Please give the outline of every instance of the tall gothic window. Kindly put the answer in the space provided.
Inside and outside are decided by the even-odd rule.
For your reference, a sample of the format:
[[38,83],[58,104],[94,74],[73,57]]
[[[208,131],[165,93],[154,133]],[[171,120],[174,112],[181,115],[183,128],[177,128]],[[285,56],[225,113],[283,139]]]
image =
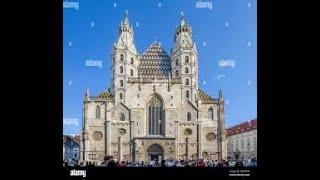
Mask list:
[[122,75],[123,71],[123,66],[120,66],[120,72]]
[[189,98],[190,97],[190,93],[187,89],[186,94],[186,98]]
[[177,69],[175,73],[176,73],[176,76],[179,76],[179,71]]
[[185,85],[189,85],[189,79],[186,79],[185,84]]
[[185,69],[185,73],[189,73],[189,69],[186,67]]
[[96,107],[96,118],[100,118],[100,106],[98,104]]
[[122,53],[120,56],[120,61],[123,61],[124,59],[124,55]]
[[134,59],[132,57],[130,62],[133,66],[134,63]]
[[123,99],[123,96],[121,92],[119,95],[120,99]]
[[189,63],[189,56],[186,56],[185,59],[185,63]]
[[123,80],[120,80],[120,86],[123,87]]
[[131,68],[130,72],[130,76],[133,76],[133,70]]
[[213,116],[213,110],[211,106],[208,111],[208,119],[214,120],[212,119],[214,119]]
[[187,114],[187,121],[191,121],[191,113],[189,111]]
[[149,125],[148,123],[149,129],[149,131],[148,131],[150,135],[164,135],[164,118],[163,103],[159,96],[157,95],[155,95],[149,100],[148,105],[148,119]]

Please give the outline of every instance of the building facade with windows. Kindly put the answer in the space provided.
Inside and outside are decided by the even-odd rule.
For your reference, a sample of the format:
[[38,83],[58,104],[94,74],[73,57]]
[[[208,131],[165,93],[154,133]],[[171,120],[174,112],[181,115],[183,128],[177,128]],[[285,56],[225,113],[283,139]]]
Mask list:
[[81,140],[81,160],[99,164],[107,154],[121,161],[148,161],[154,159],[193,159],[200,158],[217,160],[226,159],[227,155],[224,108],[224,98],[220,90],[218,98],[212,98],[202,90],[198,88],[198,55],[196,45],[192,38],[192,31],[191,26],[187,24],[183,15],[173,37],[175,44],[169,56],[157,41],[152,43],[148,49],[140,55],[137,51],[134,42],[134,31],[130,25],[127,12],[119,27],[119,38],[113,45],[111,56],[112,66],[112,79],[110,88],[95,96],[91,95],[88,89],[86,90],[83,103],[83,124]]
[[63,138],[63,161],[68,163],[71,164],[78,164],[80,157],[80,136],[78,135],[73,137],[71,136],[64,135]]
[[246,160],[247,159],[256,159],[257,161],[257,120],[255,119],[256,120],[251,120],[247,122],[236,125],[227,129],[227,144],[228,158],[233,160],[242,159]]

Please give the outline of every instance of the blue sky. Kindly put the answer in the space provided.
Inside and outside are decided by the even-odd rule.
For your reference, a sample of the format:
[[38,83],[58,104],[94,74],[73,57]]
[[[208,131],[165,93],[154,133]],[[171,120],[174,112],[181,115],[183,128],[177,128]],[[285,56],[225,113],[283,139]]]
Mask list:
[[[63,134],[79,134],[82,122],[82,102],[85,89],[89,87],[91,95],[96,95],[109,87],[111,75],[110,68],[111,64],[110,57],[112,45],[118,38],[118,28],[126,9],[129,13],[129,20],[134,30],[136,48],[140,54],[144,52],[156,38],[169,55],[174,44],[173,39],[174,31],[180,20],[180,13],[183,12],[186,20],[192,27],[194,41],[196,42],[199,56],[199,87],[215,98],[219,95],[217,90],[222,89],[226,100],[226,126],[228,127],[257,117],[257,15],[256,0],[202,0],[202,2],[212,2],[212,9],[195,7],[198,0],[80,0],[67,0],[79,3],[79,8],[64,8],[63,23],[63,80],[63,113],[65,119],[78,119],[80,124],[64,124]],[[86,60],[97,60],[102,61],[102,68],[85,66]],[[219,60],[230,60],[236,63],[234,67],[219,67]]]

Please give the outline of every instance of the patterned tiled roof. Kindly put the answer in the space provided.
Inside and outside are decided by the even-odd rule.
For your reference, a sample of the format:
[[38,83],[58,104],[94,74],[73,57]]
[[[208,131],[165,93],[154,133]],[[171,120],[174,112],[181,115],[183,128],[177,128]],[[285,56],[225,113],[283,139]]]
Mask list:
[[203,91],[199,89],[198,90],[198,96],[202,101],[203,104],[211,104],[216,102],[215,100]]
[[227,130],[227,135],[229,136],[238,134],[252,130],[257,129],[257,119],[253,119],[255,120],[251,120],[247,122],[236,125],[225,130]]
[[99,97],[97,98],[100,98],[108,100],[112,100],[114,98],[113,94],[110,93],[106,91],[107,92],[103,92],[97,96]]
[[140,62],[138,69],[138,73],[140,77],[151,77],[168,78],[171,70],[170,60],[170,56],[166,53],[164,49],[160,47],[160,44],[156,42],[157,43],[154,43],[143,53],[141,57]]

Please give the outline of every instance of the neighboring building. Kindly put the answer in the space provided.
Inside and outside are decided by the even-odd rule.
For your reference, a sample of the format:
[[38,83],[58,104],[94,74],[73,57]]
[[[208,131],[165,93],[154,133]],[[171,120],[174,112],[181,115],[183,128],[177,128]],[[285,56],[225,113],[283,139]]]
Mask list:
[[236,125],[227,129],[228,143],[227,147],[228,151],[228,158],[231,159],[257,159],[257,121],[256,119],[237,125]]
[[[224,112],[224,100],[221,90],[218,98],[214,99],[198,88],[198,55],[196,45],[192,38],[191,26],[186,23],[183,15],[174,35],[174,46],[169,56],[158,42],[154,42],[145,52],[139,55],[135,47],[133,30],[129,23],[127,12],[124,19],[120,24],[118,41],[114,43],[111,56],[112,66],[112,77],[111,88],[96,96],[90,96],[89,90],[86,91],[83,104],[83,125],[81,141],[81,161],[100,163],[105,155],[113,155],[117,160],[142,161],[148,161],[152,159],[166,159],[170,158],[183,159],[194,159],[198,158],[211,159],[226,159],[227,155],[226,148],[226,132],[224,128],[225,121]],[[199,123],[199,119],[207,122]]]
[[68,162],[70,164],[76,164],[79,162],[80,154],[80,137],[79,135],[73,136],[75,137],[64,135],[63,138],[63,160],[64,162]]

